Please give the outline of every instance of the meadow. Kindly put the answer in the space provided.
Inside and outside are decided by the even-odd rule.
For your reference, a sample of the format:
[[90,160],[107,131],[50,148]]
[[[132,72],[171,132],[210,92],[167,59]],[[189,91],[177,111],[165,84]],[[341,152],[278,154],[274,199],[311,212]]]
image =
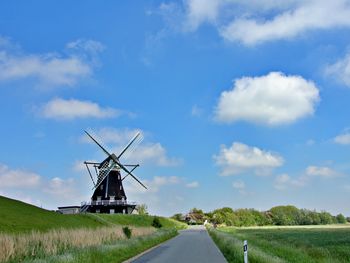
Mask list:
[[152,226],[155,217],[147,215],[127,215],[117,214],[113,215],[93,214],[64,215],[42,209],[25,203],[0,196],[0,262],[121,262],[176,235],[178,229],[184,228],[185,224],[163,217],[158,217],[162,228],[156,228]]
[[228,227],[224,227],[216,229],[210,228],[209,232],[215,242],[229,262],[243,262],[243,240],[247,240],[249,249],[248,253],[249,257],[249,262],[255,262],[259,263],[266,262],[296,262],[300,263],[325,262],[350,262],[350,225],[329,225],[327,226],[308,226],[278,227],[274,226],[268,227],[248,227],[244,228]]

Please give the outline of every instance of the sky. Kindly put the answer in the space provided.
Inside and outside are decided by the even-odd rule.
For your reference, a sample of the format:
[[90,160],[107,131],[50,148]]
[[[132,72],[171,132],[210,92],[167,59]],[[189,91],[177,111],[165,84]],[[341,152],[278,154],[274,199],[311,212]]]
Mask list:
[[48,209],[66,205],[78,205],[91,197],[93,185],[83,164],[84,160],[101,161],[107,156],[85,136],[84,130],[88,131],[109,150],[117,154],[138,130],[143,134],[143,141],[120,160],[125,163],[141,163],[134,173],[149,189],[144,189],[130,177],[124,183],[128,200],[146,204],[150,213],[168,216],[177,213],[184,213],[195,207],[210,211],[220,207],[268,209],[274,206],[291,204],[301,208],[324,210],[350,216],[350,125],[349,118],[350,82],[350,0],[289,0],[285,1],[259,0],[106,1],[0,1],[0,194]]

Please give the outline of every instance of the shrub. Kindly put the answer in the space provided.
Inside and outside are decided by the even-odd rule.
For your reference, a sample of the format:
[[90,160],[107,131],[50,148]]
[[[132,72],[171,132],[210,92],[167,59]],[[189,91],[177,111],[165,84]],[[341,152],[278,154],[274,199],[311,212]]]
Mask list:
[[146,204],[141,204],[136,206],[136,210],[137,210],[139,215],[148,215],[148,208]]
[[124,227],[122,228],[123,232],[128,239],[130,239],[132,234],[132,229],[130,229],[130,228],[126,226],[127,227]]
[[339,214],[336,216],[337,223],[341,224],[345,224],[347,222],[345,217],[343,216],[345,215]]
[[161,228],[162,226],[161,222],[160,221],[159,217],[154,217],[153,219],[152,226],[156,228]]

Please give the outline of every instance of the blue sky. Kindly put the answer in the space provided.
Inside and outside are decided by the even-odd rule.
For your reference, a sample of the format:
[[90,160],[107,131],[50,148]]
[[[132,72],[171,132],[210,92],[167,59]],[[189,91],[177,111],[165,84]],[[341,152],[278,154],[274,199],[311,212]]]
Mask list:
[[1,109],[0,194],[52,209],[62,205],[74,205],[90,198],[92,186],[88,175],[81,164],[85,160],[103,160],[104,154],[84,136],[84,130],[91,131],[109,150],[117,152],[140,129],[145,139],[124,162],[140,162],[141,166],[135,173],[150,189],[145,191],[130,179],[125,183],[128,199],[147,204],[151,213],[170,215],[197,207],[208,211],[222,206],[254,208],[264,210],[276,205],[292,204],[302,208],[322,210],[349,215],[350,180],[349,175],[350,130],[348,103],[350,99],[350,2],[345,0],[326,1],[298,0],[278,1],[185,0],[181,1],[106,1],[102,4],[96,1],[27,2],[3,1],[0,5],[0,91]]

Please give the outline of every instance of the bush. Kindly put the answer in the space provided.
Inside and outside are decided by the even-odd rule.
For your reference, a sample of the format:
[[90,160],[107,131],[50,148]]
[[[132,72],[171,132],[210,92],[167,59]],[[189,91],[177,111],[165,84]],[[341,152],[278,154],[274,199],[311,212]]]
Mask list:
[[162,226],[161,222],[160,221],[159,217],[154,217],[153,219],[152,226],[156,228],[161,228]]
[[148,208],[146,204],[141,204],[136,206],[136,210],[137,210],[139,215],[148,215]]
[[127,227],[124,227],[122,228],[123,232],[128,239],[130,239],[132,234],[132,229],[130,229],[130,228],[126,226]]
[[183,220],[183,215],[180,213],[176,213],[178,214],[174,214],[171,218],[178,221],[183,221],[182,218]]
[[339,214],[336,216],[337,223],[341,224],[345,224],[347,222],[345,217],[343,216],[345,215]]

